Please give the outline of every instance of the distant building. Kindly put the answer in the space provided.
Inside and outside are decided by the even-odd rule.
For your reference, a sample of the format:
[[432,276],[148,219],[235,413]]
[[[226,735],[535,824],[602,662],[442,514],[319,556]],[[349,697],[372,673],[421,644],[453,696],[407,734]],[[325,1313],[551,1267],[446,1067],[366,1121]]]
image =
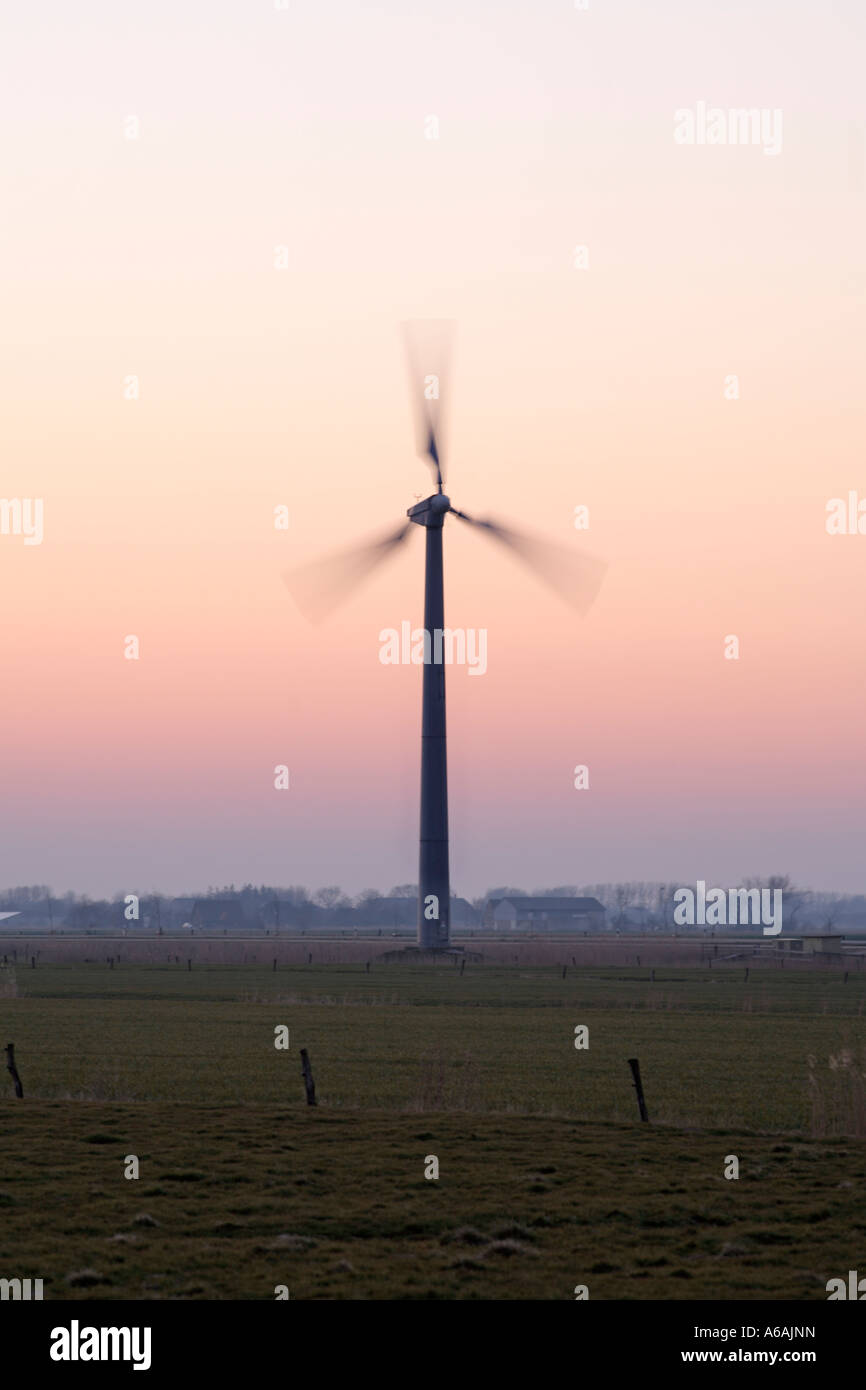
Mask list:
[[594,897],[546,897],[516,896],[489,900],[485,906],[483,918],[484,926],[493,929],[548,931],[601,931],[605,925],[605,907]]
[[844,934],[826,934],[814,935],[780,936],[776,942],[776,949],[780,951],[802,955],[812,955],[819,954],[832,955],[841,957],[843,953]]
[[452,896],[451,903],[451,927],[464,926],[475,927],[481,922],[481,913],[469,901],[462,897]]
[[221,898],[213,897],[195,900],[189,919],[192,927],[215,931],[243,929],[248,925],[240,898]]
[[[418,920],[418,896],[406,897],[381,897],[368,899],[354,912],[354,918],[358,926],[416,929]],[[466,899],[451,896],[451,927],[477,926],[481,915]]]

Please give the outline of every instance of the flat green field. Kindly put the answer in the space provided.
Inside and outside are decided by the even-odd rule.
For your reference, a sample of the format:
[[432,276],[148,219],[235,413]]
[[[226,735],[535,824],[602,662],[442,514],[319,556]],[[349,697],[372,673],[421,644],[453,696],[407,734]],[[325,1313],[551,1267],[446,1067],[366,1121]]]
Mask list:
[[[866,1175],[865,974],[824,969],[655,969],[568,970],[467,964],[465,972],[414,965],[295,967],[68,964],[0,971],[2,1041],[14,1041],[25,1099],[16,1100],[6,1072],[0,1090],[0,1219],[4,1276],[44,1278],[46,1298],[273,1298],[276,1285],[287,1284],[292,1298],[573,1298],[575,1285],[588,1285],[590,1298],[826,1298],[825,1282],[863,1264],[866,1215],[856,1201]],[[651,1123],[640,1124],[627,1059],[640,1059]],[[309,1049],[320,1105],[305,1106],[298,1052]],[[139,1158],[140,1178],[124,1178],[125,1157]],[[273,1046],[279,1026],[290,1029],[289,1051]],[[728,1155],[739,1158],[739,1179],[724,1177]],[[425,1161],[437,1156],[439,1180],[425,1179]],[[575,1049],[575,1027],[587,1027],[589,1047]]]

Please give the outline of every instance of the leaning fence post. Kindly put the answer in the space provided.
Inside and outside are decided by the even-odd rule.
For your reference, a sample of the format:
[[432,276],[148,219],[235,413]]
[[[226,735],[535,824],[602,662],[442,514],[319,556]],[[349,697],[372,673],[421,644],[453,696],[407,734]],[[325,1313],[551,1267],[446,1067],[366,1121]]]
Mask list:
[[649,1122],[649,1118],[645,1102],[644,1094],[640,1074],[639,1061],[637,1058],[627,1059],[633,1075],[633,1082],[636,1090],[641,1120],[645,1122]]
[[14,1055],[14,1044],[9,1042],[6,1046],[7,1061],[6,1065],[11,1075],[15,1090],[16,1098],[23,1098],[23,1087],[15,1064]]
[[307,1103],[310,1106],[316,1106],[315,1086],[308,1054],[307,1049],[301,1049],[300,1054],[302,1062],[302,1073],[305,1087]]

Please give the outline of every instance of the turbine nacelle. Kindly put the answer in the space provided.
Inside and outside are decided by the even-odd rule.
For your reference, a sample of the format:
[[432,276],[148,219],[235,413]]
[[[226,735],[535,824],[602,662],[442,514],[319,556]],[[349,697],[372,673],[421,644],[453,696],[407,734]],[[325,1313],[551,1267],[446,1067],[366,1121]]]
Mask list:
[[444,516],[451,508],[450,499],[444,493],[438,492],[418,503],[407,511],[410,521],[422,526],[433,527],[439,527],[443,525]]

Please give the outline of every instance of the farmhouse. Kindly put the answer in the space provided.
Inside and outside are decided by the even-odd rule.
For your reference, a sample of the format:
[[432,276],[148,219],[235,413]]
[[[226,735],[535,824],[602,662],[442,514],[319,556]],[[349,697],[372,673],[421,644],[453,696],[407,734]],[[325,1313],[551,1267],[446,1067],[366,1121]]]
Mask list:
[[485,927],[518,930],[600,931],[605,927],[605,907],[594,897],[546,897],[516,896],[488,900],[484,912]]

